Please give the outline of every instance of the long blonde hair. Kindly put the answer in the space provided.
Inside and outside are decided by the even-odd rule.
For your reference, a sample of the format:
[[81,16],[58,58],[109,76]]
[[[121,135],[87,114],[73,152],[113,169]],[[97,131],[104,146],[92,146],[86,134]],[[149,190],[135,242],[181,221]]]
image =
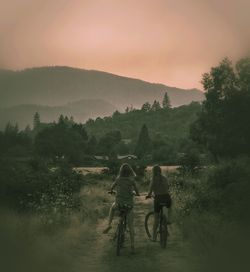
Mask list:
[[131,177],[135,177],[136,175],[134,171],[131,166],[127,163],[123,163],[120,168],[118,175],[118,178]]

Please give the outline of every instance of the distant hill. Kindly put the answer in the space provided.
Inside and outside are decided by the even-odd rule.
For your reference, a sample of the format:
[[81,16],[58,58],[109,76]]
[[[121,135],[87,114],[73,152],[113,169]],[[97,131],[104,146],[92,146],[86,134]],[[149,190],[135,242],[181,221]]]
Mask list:
[[[119,76],[109,73],[91,70],[86,70],[67,67],[42,67],[40,68],[34,68],[16,72],[12,71],[0,71],[0,107],[8,107],[23,104],[30,104],[54,106],[61,106],[73,101],[84,99],[104,99],[120,110],[124,110],[126,106],[132,105],[135,107],[141,107],[142,104],[147,101],[151,102],[155,99],[161,101],[166,90],[170,97],[171,102],[173,106],[188,104],[193,101],[202,101],[204,96],[202,92],[196,89],[186,90],[167,86],[160,84],[151,83],[136,79]],[[93,108],[93,114],[96,114],[94,110]]]
[[155,111],[150,111],[146,112],[142,110],[135,110],[125,113],[116,113],[109,117],[101,119],[99,118],[95,120],[88,120],[85,125],[86,130],[89,135],[94,135],[98,138],[111,131],[118,130],[121,132],[123,139],[130,139],[135,144],[138,139],[138,136],[141,128],[145,123],[149,129],[150,137],[159,141],[164,138],[166,142],[172,143],[169,145],[174,146],[178,141],[180,145],[182,141],[187,139],[190,131],[190,125],[197,119],[197,115],[201,110],[201,105],[197,102],[193,102],[188,105],[185,105],[167,110],[162,109]]
[[75,121],[79,122],[83,122],[87,120],[90,116],[93,118],[99,117],[103,117],[107,115],[111,115],[116,109],[112,104],[104,100],[98,99],[83,99],[78,101],[69,103],[65,105],[61,106],[46,106],[31,104],[26,104],[4,108],[0,109],[0,129],[4,128],[7,122],[15,123],[17,122],[20,128],[24,128],[27,124],[32,125],[34,113],[37,112],[41,115],[41,121],[46,123],[57,120],[60,114],[67,115],[68,117],[73,116]]

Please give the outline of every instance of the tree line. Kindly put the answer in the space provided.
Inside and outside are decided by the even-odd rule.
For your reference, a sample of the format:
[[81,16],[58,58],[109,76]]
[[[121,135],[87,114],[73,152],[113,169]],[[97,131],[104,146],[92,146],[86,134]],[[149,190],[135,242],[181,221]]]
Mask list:
[[[17,125],[8,124],[3,132],[0,132],[0,147],[2,155],[22,157],[39,156],[46,159],[53,160],[64,158],[75,164],[83,164],[91,161],[94,155],[103,156],[107,156],[114,159],[119,155],[135,154],[140,160],[144,160],[171,164],[175,164],[179,153],[183,150],[188,143],[187,136],[188,132],[187,125],[179,125],[180,119],[184,117],[189,124],[200,107],[198,103],[194,103],[188,106],[172,109],[168,95],[165,93],[161,107],[159,102],[155,101],[152,106],[147,102],[142,105],[141,109],[134,109],[126,110],[125,113],[115,112],[111,117],[98,118],[95,120],[88,120],[85,124],[75,123],[73,117],[69,117],[61,115],[56,123],[42,123],[39,113],[35,113],[33,119],[33,126],[32,130],[29,125],[22,131],[19,130]],[[177,138],[175,134],[179,134]],[[168,122],[170,126],[168,129]],[[168,132],[164,134],[167,129]]]

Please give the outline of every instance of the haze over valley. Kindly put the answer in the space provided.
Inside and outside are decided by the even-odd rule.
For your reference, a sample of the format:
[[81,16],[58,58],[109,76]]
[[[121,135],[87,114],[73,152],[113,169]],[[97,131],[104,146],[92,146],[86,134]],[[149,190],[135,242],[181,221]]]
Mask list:
[[0,80],[0,94],[1,98],[0,103],[0,127],[3,128],[9,120],[13,123],[17,122],[21,127],[32,123],[32,118],[35,112],[39,112],[43,121],[50,122],[58,119],[60,114],[74,117],[75,121],[83,122],[90,118],[102,117],[110,115],[117,110],[124,111],[127,106],[136,108],[140,108],[144,102],[148,102],[153,103],[154,100],[161,102],[166,91],[170,98],[173,107],[191,103],[193,101],[202,101],[204,96],[202,92],[197,89],[192,89],[188,90],[172,87],[157,83],[151,83],[140,80],[116,75],[104,72],[67,67],[57,67],[46,67],[27,69],[20,71],[14,71],[2,70]]

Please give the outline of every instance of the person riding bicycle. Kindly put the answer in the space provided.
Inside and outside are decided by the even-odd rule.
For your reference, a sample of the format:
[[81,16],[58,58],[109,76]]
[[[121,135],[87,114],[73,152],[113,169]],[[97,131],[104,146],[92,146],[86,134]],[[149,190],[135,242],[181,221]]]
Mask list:
[[170,224],[170,218],[172,202],[171,197],[169,191],[169,185],[167,180],[165,176],[163,176],[161,170],[160,166],[156,165],[155,165],[152,170],[153,174],[148,194],[145,198],[150,198],[152,197],[152,193],[154,193],[154,214],[153,237],[153,241],[156,241],[157,235],[157,230],[159,222],[159,214],[161,207],[161,206],[164,202],[165,205],[168,209],[168,224]]
[[119,173],[115,181],[111,187],[111,193],[116,187],[116,198],[110,209],[109,216],[108,224],[107,228],[104,229],[103,233],[108,233],[112,226],[111,226],[115,211],[119,209],[119,206],[121,206],[125,205],[130,207],[130,210],[128,212],[127,217],[127,221],[130,233],[131,246],[132,252],[134,249],[134,235],[133,212],[133,207],[134,203],[133,199],[134,195],[134,190],[137,196],[139,196],[139,192],[135,182],[135,179],[136,175],[132,168],[128,163],[123,163],[120,168]]

